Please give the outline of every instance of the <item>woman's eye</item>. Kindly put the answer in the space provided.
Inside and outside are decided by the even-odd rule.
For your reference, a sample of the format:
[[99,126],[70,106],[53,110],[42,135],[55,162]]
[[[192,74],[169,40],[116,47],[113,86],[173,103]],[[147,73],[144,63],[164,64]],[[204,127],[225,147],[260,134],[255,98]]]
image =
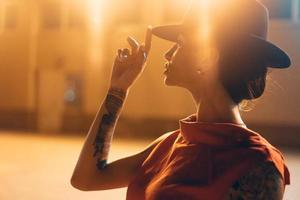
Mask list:
[[171,48],[172,53],[173,52],[175,52],[178,48],[179,47],[177,43]]

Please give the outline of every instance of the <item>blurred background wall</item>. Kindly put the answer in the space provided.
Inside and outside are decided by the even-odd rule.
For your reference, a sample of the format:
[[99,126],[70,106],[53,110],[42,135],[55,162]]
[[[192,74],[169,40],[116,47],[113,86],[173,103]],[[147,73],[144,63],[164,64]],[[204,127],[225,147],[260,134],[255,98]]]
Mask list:
[[[128,34],[143,42],[145,32],[148,25],[158,25],[179,22],[188,6],[190,0],[133,0],[127,1],[119,0],[0,0],[0,9],[0,125],[1,129],[34,131],[39,133],[64,134],[77,133],[85,135],[107,91],[114,57],[118,48],[128,47],[126,40]],[[300,146],[300,65],[300,5],[299,0],[265,0],[261,1],[270,9],[271,21],[269,31],[269,39],[280,46],[289,53],[293,61],[292,67],[284,70],[271,70],[265,94],[259,99],[253,102],[255,106],[251,111],[242,113],[250,128],[259,131],[266,137],[276,144],[290,146]],[[165,86],[163,82],[163,54],[173,44],[154,37],[147,68],[131,90],[121,116],[116,130],[117,136],[132,137],[153,137],[178,128],[178,120],[194,112],[195,108],[191,95],[181,88]]]

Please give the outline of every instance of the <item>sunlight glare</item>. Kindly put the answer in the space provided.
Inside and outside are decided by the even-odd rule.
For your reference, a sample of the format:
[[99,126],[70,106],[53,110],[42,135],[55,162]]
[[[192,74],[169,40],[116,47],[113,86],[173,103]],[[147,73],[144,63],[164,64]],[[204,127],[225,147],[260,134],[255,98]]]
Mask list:
[[201,19],[200,24],[201,22],[200,28],[201,42],[207,43],[209,38],[210,33],[209,16],[209,0],[200,0],[200,7]]
[[103,16],[104,12],[105,0],[89,0],[88,5],[88,9],[90,20],[90,24],[92,31],[97,32],[99,32],[103,23]]

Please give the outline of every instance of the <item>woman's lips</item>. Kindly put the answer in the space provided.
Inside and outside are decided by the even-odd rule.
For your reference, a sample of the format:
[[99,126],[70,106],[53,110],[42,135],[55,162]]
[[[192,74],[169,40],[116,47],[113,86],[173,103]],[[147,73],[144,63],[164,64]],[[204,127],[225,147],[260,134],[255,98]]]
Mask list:
[[166,68],[168,68],[169,64],[170,63],[165,63],[164,66]]
[[165,73],[169,72],[170,70],[170,63],[165,63],[164,65],[166,69],[164,72]]

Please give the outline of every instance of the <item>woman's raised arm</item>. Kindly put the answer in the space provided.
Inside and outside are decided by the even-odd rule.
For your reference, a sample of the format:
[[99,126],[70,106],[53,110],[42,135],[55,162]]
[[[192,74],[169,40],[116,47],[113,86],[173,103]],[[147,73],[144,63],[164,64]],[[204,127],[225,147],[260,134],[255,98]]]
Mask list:
[[[71,184],[76,188],[83,190],[89,190],[90,184],[96,176],[103,179],[103,183],[99,179],[98,183],[103,186],[98,189],[109,189],[123,186],[131,175],[130,173],[133,167],[134,168],[140,163],[145,151],[110,164],[107,164],[107,161],[112,139],[113,138],[114,130],[130,88],[140,75],[144,69],[151,44],[151,27],[148,27],[145,45],[141,45],[134,39],[128,36],[128,41],[131,47],[131,52],[127,48],[118,50],[114,63],[108,92],[99,109],[86,137],[85,141],[71,179]],[[117,168],[123,170],[123,174],[117,174],[113,169]]]

